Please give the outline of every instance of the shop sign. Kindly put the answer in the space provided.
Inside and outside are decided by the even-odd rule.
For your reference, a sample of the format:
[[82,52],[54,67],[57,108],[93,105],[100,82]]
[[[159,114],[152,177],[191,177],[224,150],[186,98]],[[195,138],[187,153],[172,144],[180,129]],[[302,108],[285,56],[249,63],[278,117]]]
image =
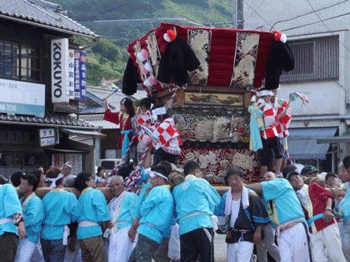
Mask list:
[[67,66],[68,58],[68,41],[67,37],[62,39],[56,39],[51,41],[51,66],[52,80],[52,103],[67,102],[69,101],[69,90],[67,87],[69,73],[68,72],[68,64]]
[[74,55],[75,51],[71,49],[70,48],[68,55],[68,84],[69,98],[70,100],[74,100]]
[[0,79],[0,113],[2,113],[28,115],[43,117],[45,116],[45,85],[4,79]]
[[56,143],[55,134],[55,130],[54,128],[51,128],[47,129],[41,129],[39,130],[40,146],[42,147],[55,145]]
[[86,52],[80,52],[80,100],[86,100],[86,85],[87,87],[86,78],[86,66],[87,68],[86,61]]
[[80,92],[80,51],[75,51],[74,56],[74,99],[76,100],[80,100],[81,93]]

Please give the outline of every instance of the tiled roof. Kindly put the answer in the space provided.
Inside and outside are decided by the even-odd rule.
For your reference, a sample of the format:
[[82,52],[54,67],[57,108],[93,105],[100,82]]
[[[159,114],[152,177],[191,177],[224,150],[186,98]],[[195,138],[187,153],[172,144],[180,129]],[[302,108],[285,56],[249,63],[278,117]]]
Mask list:
[[[108,103],[112,110],[116,112],[121,110],[120,109],[120,103],[123,98],[127,96],[121,92],[117,92],[110,97],[108,99]],[[113,91],[105,89],[100,89],[96,87],[87,87],[87,93],[90,93],[99,98],[102,100],[103,99],[112,93]],[[147,97],[147,92],[144,90],[137,90],[139,91],[132,96],[130,96],[134,99],[138,99],[137,100]],[[100,111],[97,109],[95,110],[91,108],[89,109],[85,109],[81,112],[82,114],[97,113],[104,113],[105,110]]]
[[70,18],[62,11],[60,6],[43,0],[2,0],[0,3],[0,17],[4,17],[20,19],[20,20],[37,23],[38,25],[47,26],[62,29],[81,34],[95,38],[100,37],[87,28],[75,21]]
[[56,126],[67,127],[75,127],[95,129],[95,126],[88,123],[88,122],[70,118],[56,117],[38,117],[30,116],[0,115],[0,124],[19,124],[23,125],[28,124],[28,125],[47,126],[53,126],[58,127]]
[[104,114],[104,110],[102,114],[93,114],[81,115],[80,118],[86,122],[96,127],[99,127],[103,129],[119,129],[120,127],[120,125],[115,124],[105,120],[103,120]]
[[96,127],[101,127],[103,129],[119,129],[120,127],[120,126],[114,123],[104,120],[87,120],[86,122]]

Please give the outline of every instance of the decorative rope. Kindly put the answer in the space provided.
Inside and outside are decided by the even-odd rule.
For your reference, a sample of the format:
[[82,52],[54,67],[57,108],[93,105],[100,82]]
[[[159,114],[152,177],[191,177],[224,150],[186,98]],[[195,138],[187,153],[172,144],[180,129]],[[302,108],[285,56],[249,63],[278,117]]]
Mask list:
[[147,154],[151,147],[151,144],[148,144],[136,168],[125,180],[125,185],[127,189],[127,191],[132,192],[133,188],[135,187],[136,191],[138,188],[137,182],[142,178],[142,171],[141,167],[145,159]]
[[168,103],[172,103],[174,100],[176,96],[178,91],[183,89],[184,90],[188,88],[188,85],[186,84],[183,86],[179,86],[174,84],[174,86],[171,90],[170,88],[170,91],[172,94],[171,98],[169,99]]

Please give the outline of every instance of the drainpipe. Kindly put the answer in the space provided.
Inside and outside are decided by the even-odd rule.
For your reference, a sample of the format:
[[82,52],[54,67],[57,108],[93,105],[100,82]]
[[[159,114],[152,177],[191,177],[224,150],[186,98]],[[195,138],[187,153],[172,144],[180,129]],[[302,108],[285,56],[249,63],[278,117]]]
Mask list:
[[100,39],[100,37],[96,38],[94,38],[93,41],[93,43],[82,47],[80,45],[78,50],[80,51],[84,51],[88,49],[90,49],[97,45],[99,43]]

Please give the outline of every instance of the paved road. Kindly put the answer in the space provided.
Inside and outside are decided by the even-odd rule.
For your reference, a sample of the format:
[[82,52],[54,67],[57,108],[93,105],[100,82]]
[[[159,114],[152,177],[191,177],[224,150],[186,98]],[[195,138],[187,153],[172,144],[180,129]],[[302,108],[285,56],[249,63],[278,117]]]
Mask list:
[[214,258],[215,262],[226,262],[227,260],[227,244],[225,243],[225,239],[226,235],[223,235],[215,234],[214,241]]

